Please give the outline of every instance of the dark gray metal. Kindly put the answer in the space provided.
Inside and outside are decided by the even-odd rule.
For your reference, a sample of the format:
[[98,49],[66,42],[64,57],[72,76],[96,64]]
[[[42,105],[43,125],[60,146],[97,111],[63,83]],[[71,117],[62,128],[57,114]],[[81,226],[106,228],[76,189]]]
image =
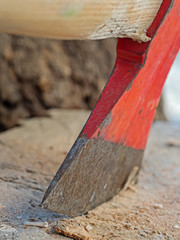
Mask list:
[[140,167],[143,155],[143,151],[120,145],[115,143],[107,142],[102,139],[92,139],[88,140],[84,138],[78,138],[74,146],[71,150],[64,162],[58,171],[54,179],[50,185],[45,195],[42,203],[42,207],[66,215],[73,217],[76,216],[81,215],[94,208],[100,204],[111,199],[114,195],[118,193],[122,187],[133,168],[136,166]]

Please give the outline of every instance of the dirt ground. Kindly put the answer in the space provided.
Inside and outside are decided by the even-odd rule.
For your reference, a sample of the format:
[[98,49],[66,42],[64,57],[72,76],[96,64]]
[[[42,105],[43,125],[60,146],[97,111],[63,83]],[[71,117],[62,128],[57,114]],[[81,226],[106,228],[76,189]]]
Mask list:
[[109,239],[154,240],[180,239],[180,165],[179,161],[180,151],[180,126],[173,125],[167,122],[157,122],[153,125],[145,154],[142,168],[140,172],[137,185],[129,184],[127,190],[122,191],[110,201],[101,205],[84,216],[71,219],[65,216],[45,210],[39,207],[44,193],[53,176],[56,172],[83,125],[88,116],[89,112],[81,110],[50,110],[47,117],[37,118],[21,121],[17,127],[0,134],[0,235],[0,240],[46,240],[61,239],[96,240],[101,239],[105,240]]

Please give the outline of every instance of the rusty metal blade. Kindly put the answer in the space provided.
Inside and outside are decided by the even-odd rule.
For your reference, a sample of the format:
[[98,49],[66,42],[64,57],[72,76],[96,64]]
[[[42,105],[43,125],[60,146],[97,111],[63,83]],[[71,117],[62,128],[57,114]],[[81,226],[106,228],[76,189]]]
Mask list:
[[115,143],[107,142],[101,139],[91,139],[89,140],[81,138],[77,138],[75,145],[70,152],[53,180],[46,193],[43,200],[42,207],[70,216],[77,216],[83,214],[99,205],[100,204],[110,199],[121,189],[134,166],[140,167],[143,151],[134,149]]

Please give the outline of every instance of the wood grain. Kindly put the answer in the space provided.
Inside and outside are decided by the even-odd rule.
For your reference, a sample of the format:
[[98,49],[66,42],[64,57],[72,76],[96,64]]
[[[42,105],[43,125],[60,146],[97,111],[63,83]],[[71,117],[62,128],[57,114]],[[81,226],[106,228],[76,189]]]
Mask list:
[[112,37],[126,37],[141,41],[148,41],[149,39],[146,35],[146,31],[154,19],[163,0],[100,0],[28,0],[0,0],[0,32],[4,32],[32,36],[53,38],[66,39],[102,39]]

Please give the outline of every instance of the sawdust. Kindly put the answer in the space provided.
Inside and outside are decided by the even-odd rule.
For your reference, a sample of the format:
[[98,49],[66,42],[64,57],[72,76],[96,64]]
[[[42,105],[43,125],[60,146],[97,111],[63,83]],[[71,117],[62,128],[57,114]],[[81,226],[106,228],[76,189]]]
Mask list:
[[[176,222],[177,220],[173,219],[172,212],[167,206],[164,210],[162,209],[154,208],[152,203],[156,199],[149,201],[145,199],[145,195],[140,198],[139,193],[140,191],[142,195],[141,189],[136,189],[137,193],[133,193],[130,189],[126,192],[122,193],[117,196],[111,201],[102,205],[84,216],[77,217],[73,219],[65,219],[57,222],[53,227],[55,232],[79,240],[96,240],[104,239],[102,240],[119,239],[178,239],[178,233],[177,229],[173,226],[172,222]],[[179,199],[172,199],[177,201]]]
[[[146,159],[143,170],[140,173],[139,181],[138,185],[134,185],[133,179],[139,169],[134,168],[124,188],[129,190],[124,190],[110,201],[101,205],[94,210],[89,212],[87,215],[74,218],[75,219],[66,219],[59,221],[54,225],[52,226],[55,232],[79,240],[93,240],[128,239],[166,239],[180,239],[180,233],[178,227],[176,228],[178,222],[180,210],[180,194],[177,189],[179,182],[174,182],[174,178],[172,173],[178,169],[178,164],[174,162],[172,152],[167,152],[173,150],[166,147],[166,143],[163,144],[164,133],[161,133],[162,129],[155,128],[158,133],[159,141],[154,139],[148,144],[154,147],[146,152]],[[165,135],[169,136],[168,128]],[[176,137],[174,141],[179,140]],[[168,166],[168,172],[166,169]]]
[[[167,123],[157,123],[153,126],[143,164],[138,180],[138,184],[134,185],[133,180],[128,186],[127,191],[123,191],[108,202],[103,204],[85,215],[71,219],[56,213],[50,212],[39,207],[41,201],[45,190],[74,140],[88,115],[88,112],[76,111],[69,112],[63,111],[49,111],[50,117],[25,121],[21,127],[10,130],[5,133],[0,134],[0,189],[1,193],[0,198],[0,239],[17,240],[26,240],[34,239],[38,240],[67,239],[71,238],[81,240],[87,239],[94,240],[119,239],[142,240],[146,239],[153,240],[167,240],[169,239],[180,240],[180,211],[179,172],[180,168],[179,163],[180,148],[176,145],[168,146],[169,139],[173,137],[173,142],[179,142],[180,138],[180,128]],[[47,227],[41,228],[38,226],[25,226],[24,222],[34,222],[35,223],[46,223]],[[133,179],[133,174],[128,178]]]

